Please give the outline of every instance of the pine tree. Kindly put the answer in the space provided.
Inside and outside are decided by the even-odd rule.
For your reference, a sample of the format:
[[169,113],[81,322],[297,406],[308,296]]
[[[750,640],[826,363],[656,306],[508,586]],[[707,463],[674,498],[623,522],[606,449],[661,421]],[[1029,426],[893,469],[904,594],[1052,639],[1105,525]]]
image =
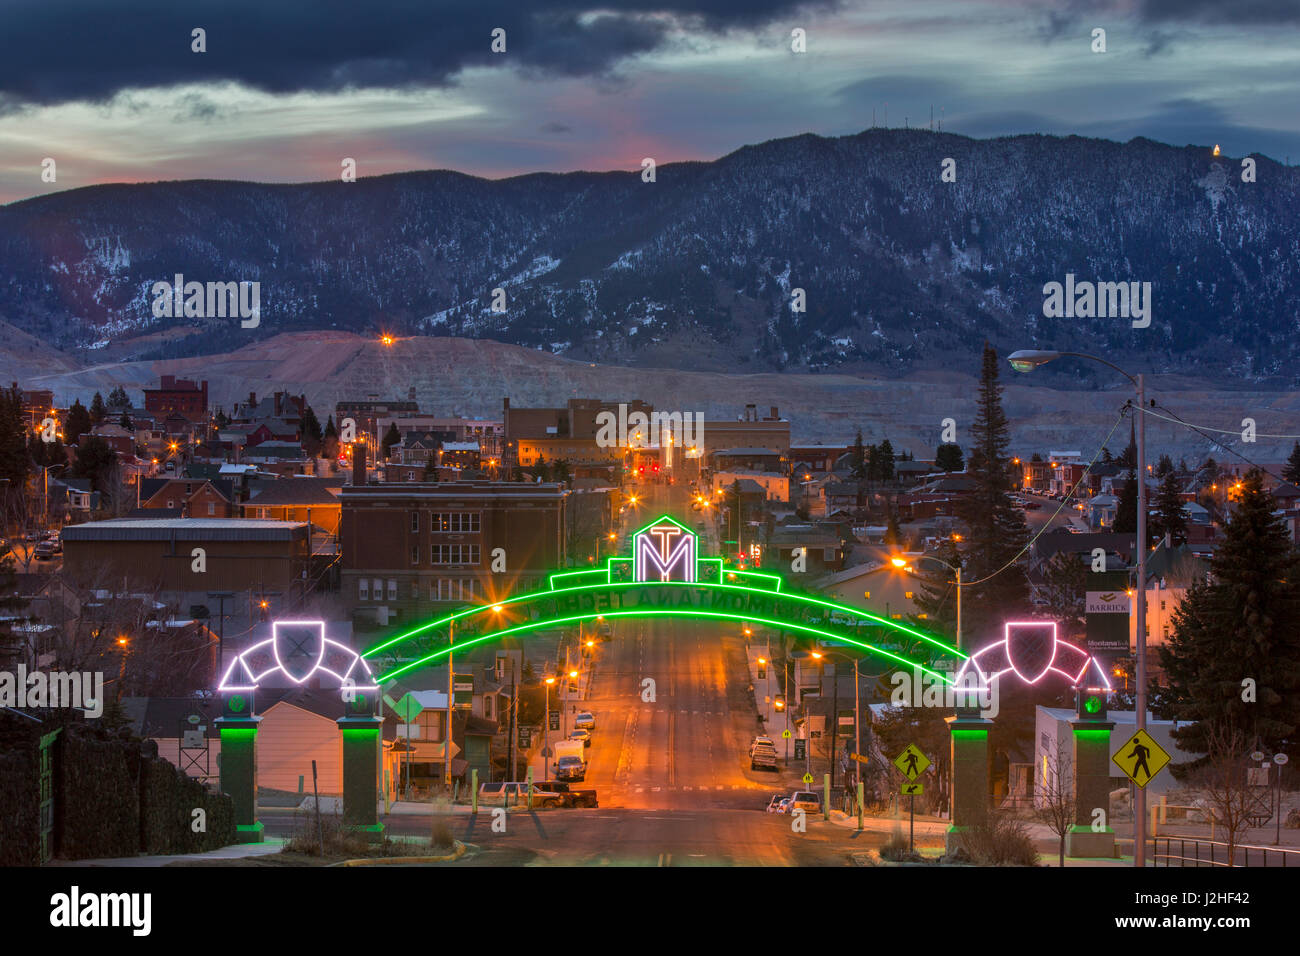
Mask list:
[[26,481],[32,470],[32,464],[27,445],[27,433],[25,425],[21,392],[16,389],[0,389],[0,479],[7,480],[9,493],[21,496],[24,492]]
[[1285,480],[1293,485],[1300,486],[1300,440],[1294,444],[1293,450],[1284,466],[1282,470],[1282,476]]
[[1170,538],[1170,544],[1175,547],[1186,542],[1187,536],[1187,521],[1181,496],[1181,483],[1172,470],[1165,474],[1156,496],[1154,513],[1151,523],[1152,538],[1159,539],[1168,534]]
[[1017,560],[1028,536],[1023,512],[1011,503],[1013,484],[1009,468],[1009,425],[1004,411],[996,350],[986,344],[983,351],[981,380],[966,472],[976,488],[960,505],[959,516],[964,518],[969,528],[968,568],[964,572],[964,582],[991,578],[978,585],[963,585],[964,642],[969,646],[982,645],[1008,616],[1029,611],[1029,588],[1023,565]]
[[881,443],[877,452],[877,467],[880,481],[894,481],[896,459],[892,445],[886,437]]
[[120,427],[128,431],[134,431],[134,426],[129,414],[125,411],[123,411],[119,423]]
[[391,422],[389,428],[382,439],[381,448],[382,457],[387,460],[390,456],[392,447],[401,443],[402,438],[395,422]]
[[81,435],[89,433],[93,426],[92,417],[78,398],[69,409],[63,427],[63,440],[70,444],[76,444],[79,440]]
[[423,481],[435,483],[439,481],[438,470],[438,466],[436,453],[431,451],[428,456],[424,469],[423,476]]
[[322,449],[323,456],[332,459],[337,459],[340,448],[339,435],[332,416],[330,414],[322,437]]
[[303,412],[299,427],[300,435],[300,440],[306,453],[313,456],[317,455],[321,448],[323,433],[321,426],[312,408],[308,405]]
[[1231,727],[1244,731],[1256,747],[1272,753],[1300,729],[1300,555],[1293,549],[1284,520],[1273,514],[1274,500],[1263,488],[1263,473],[1253,468],[1243,479],[1237,507],[1211,564],[1212,584],[1194,586],[1175,611],[1173,632],[1167,644],[1158,650],[1169,680],[1168,702],[1178,719],[1195,723],[1172,731],[1180,746],[1196,753],[1207,753],[1209,730]]
[[861,429],[859,428],[856,434],[855,440],[850,453],[850,469],[852,477],[860,482],[866,479],[866,456]]
[[1156,476],[1162,478],[1174,471],[1174,467],[1171,459],[1168,454],[1162,454],[1159,459],[1155,471]]
[[107,413],[106,405],[101,393],[97,391],[94,395],[92,401],[90,408],[90,416],[93,424],[99,424],[103,422]]
[[901,530],[898,523],[896,514],[891,507],[888,514],[886,533],[884,540],[886,545],[897,548],[901,546],[903,542],[903,538]]
[[953,443],[945,443],[938,446],[935,456],[935,465],[946,473],[959,472],[965,467],[963,455],[960,445]]
[[110,409],[130,409],[132,406],[128,396],[124,389],[120,386],[115,386],[111,391],[106,403]]
[[78,443],[76,457],[70,470],[70,477],[89,479],[92,490],[104,493],[108,491],[113,471],[117,462],[116,454],[103,438],[90,434]]
[[1137,527],[1137,507],[1138,489],[1134,471],[1130,470],[1121,491],[1117,505],[1116,515],[1112,530],[1117,533],[1136,533]]

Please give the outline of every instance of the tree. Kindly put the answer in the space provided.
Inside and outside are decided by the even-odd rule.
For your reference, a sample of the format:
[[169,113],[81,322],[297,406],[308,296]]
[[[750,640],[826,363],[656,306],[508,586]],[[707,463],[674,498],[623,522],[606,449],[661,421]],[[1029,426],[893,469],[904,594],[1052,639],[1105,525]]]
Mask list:
[[1063,633],[1067,635],[1077,634],[1081,630],[1085,616],[1088,568],[1078,555],[1060,551],[1049,560],[1044,570],[1044,580],[1048,611],[1061,625]]
[[1136,533],[1137,525],[1138,488],[1134,471],[1130,470],[1121,491],[1117,506],[1116,515],[1112,530],[1117,533]]
[[877,464],[879,479],[886,482],[894,480],[896,457],[890,441],[886,438],[881,443],[877,452]]
[[552,476],[555,481],[563,483],[567,483],[570,479],[571,475],[571,469],[569,463],[566,459],[559,459],[554,462]]
[[1058,857],[1060,866],[1064,867],[1067,834],[1071,831],[1076,821],[1077,809],[1074,792],[1072,742],[1058,741],[1054,753],[1045,754],[1041,771],[1034,774],[1037,790],[1034,815],[1058,837]]
[[935,556],[940,560],[922,560],[916,569],[920,585],[914,592],[913,604],[923,616],[911,615],[913,625],[928,631],[950,637],[955,636],[957,591],[954,574],[945,565],[955,568],[964,566],[960,554],[951,539],[945,539]]
[[1107,465],[1112,464],[1115,460],[1108,448],[1103,446],[1101,453],[1101,463]]
[[381,448],[381,455],[386,460],[390,458],[392,447],[402,442],[402,438],[395,422],[391,422],[389,428],[382,439]]
[[103,438],[95,435],[87,435],[78,443],[76,456],[69,473],[72,478],[89,479],[92,491],[107,492],[117,464],[116,454]]
[[901,530],[898,523],[896,514],[891,507],[888,514],[887,527],[885,537],[885,544],[897,548],[901,546],[903,542],[903,538]]
[[22,496],[28,476],[33,469],[27,446],[27,432],[24,419],[21,393],[16,389],[0,389],[0,479],[7,480],[9,492]]
[[90,416],[93,424],[99,424],[104,421],[107,413],[106,405],[101,394],[98,391],[94,394],[90,408]]
[[539,454],[533,469],[535,479],[544,482],[549,482],[551,475],[551,469],[550,465],[542,454]]
[[1011,503],[1013,485],[1009,467],[1009,424],[1002,406],[1002,386],[999,381],[997,351],[986,344],[983,350],[981,380],[966,472],[975,486],[971,494],[959,504],[959,516],[965,520],[969,528],[968,569],[964,569],[964,581],[983,583],[963,585],[963,627],[966,642],[971,646],[984,643],[1008,616],[1029,612],[1029,587],[1023,566],[1018,560],[1028,535],[1023,512]]
[[312,408],[308,405],[304,410],[299,426],[300,436],[304,451],[311,456],[315,456],[320,452],[323,434],[321,426]]
[[1250,753],[1256,748],[1249,736],[1240,729],[1230,724],[1212,728],[1207,734],[1208,754],[1204,764],[1193,775],[1193,782],[1204,796],[1204,801],[1228,846],[1227,866],[1235,865],[1235,852],[1242,836],[1248,828],[1251,815],[1271,810],[1268,789],[1250,786]]
[[1211,564],[1211,583],[1195,585],[1175,610],[1171,637],[1158,651],[1169,681],[1169,707],[1179,720],[1193,722],[1172,732],[1182,748],[1205,755],[1211,749],[1212,735],[1226,727],[1239,728],[1257,748],[1273,753],[1300,728],[1300,555],[1293,548],[1284,520],[1273,513],[1273,497],[1263,489],[1263,473],[1253,468],[1243,479],[1238,504]]
[[92,416],[77,398],[69,409],[64,422],[63,433],[63,440],[70,444],[76,444],[79,440],[81,435],[89,433],[93,427]]
[[961,447],[954,443],[945,443],[938,446],[936,450],[936,466],[946,473],[958,472],[964,469],[965,465]]
[[1159,459],[1155,469],[1156,476],[1162,478],[1174,471],[1174,467],[1171,459],[1168,454],[1162,454]]
[[436,452],[430,451],[424,467],[423,480],[427,482],[439,482],[437,456]]
[[1169,535],[1171,546],[1177,547],[1187,541],[1187,521],[1181,494],[1181,483],[1171,468],[1164,476],[1156,496],[1155,511],[1151,524],[1152,536],[1157,539]]
[[1297,441],[1294,445],[1293,449],[1282,470],[1282,476],[1285,480],[1293,485],[1300,485],[1300,441]]
[[119,423],[120,427],[128,431],[134,432],[134,426],[129,414],[125,411],[123,411]]
[[107,404],[108,408],[118,410],[124,410],[132,408],[132,404],[125,390],[120,386],[115,386],[111,391],[107,400]]
[[866,456],[861,429],[857,430],[854,443],[850,452],[850,471],[853,478],[860,482],[866,480]]
[[323,433],[321,450],[324,457],[332,459],[337,459],[340,449],[339,435],[332,416],[330,415]]

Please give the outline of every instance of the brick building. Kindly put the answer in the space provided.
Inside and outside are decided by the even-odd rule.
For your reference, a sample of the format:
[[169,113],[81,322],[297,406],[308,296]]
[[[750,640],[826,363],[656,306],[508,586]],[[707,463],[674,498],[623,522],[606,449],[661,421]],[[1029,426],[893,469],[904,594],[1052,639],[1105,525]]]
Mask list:
[[178,414],[192,421],[206,420],[208,404],[208,382],[205,380],[199,383],[186,379],[177,379],[172,375],[162,375],[159,388],[143,389],[146,411],[162,416]]
[[[464,603],[486,603],[503,594],[541,584],[550,570],[566,564],[565,531],[566,491],[558,485],[483,481],[461,481],[440,483],[409,482],[344,486],[341,493],[342,599],[357,623],[370,622],[382,626],[429,617],[437,610]],[[506,571],[492,573],[493,552],[503,548]]]

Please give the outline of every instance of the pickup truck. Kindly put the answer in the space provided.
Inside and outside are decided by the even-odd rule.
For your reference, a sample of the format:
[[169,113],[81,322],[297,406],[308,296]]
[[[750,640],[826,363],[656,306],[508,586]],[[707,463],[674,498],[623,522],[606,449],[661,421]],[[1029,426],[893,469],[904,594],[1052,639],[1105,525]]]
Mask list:
[[558,793],[564,798],[561,805],[570,808],[598,808],[597,790],[593,789],[583,789],[579,790],[571,789],[567,783],[558,782],[539,782],[534,785],[538,791]]
[[750,750],[751,770],[765,769],[778,770],[777,756],[774,744],[770,738],[762,737],[756,737],[751,744]]
[[[480,784],[478,797],[480,805],[495,806],[528,806],[528,784],[524,782],[494,782]],[[535,783],[532,788],[532,807],[559,807],[565,805],[565,795],[555,791],[544,790]]]

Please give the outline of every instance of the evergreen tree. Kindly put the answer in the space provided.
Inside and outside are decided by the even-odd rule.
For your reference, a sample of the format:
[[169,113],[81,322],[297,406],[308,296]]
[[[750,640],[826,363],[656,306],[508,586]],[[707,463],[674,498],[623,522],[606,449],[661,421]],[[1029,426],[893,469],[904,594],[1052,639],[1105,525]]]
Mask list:
[[886,437],[881,443],[877,452],[877,466],[880,481],[894,481],[896,458],[892,445]]
[[56,435],[53,441],[45,442],[42,438],[42,432],[38,431],[31,434],[29,445],[29,456],[37,466],[44,467],[67,463],[67,456],[65,448],[61,440]]
[[401,435],[397,427],[395,422],[391,422],[389,428],[382,439],[381,448],[382,457],[386,460],[390,458],[393,446],[400,444],[402,440]]
[[1107,447],[1103,447],[1100,460],[1102,464],[1108,465],[1113,463],[1115,459]]
[[329,415],[322,437],[322,455],[333,460],[338,457],[340,448],[339,435],[332,416]]
[[1209,730],[1232,727],[1245,732],[1255,747],[1271,753],[1293,738],[1300,725],[1300,556],[1293,547],[1284,520],[1275,514],[1273,497],[1263,489],[1263,473],[1253,468],[1243,479],[1237,506],[1211,564],[1212,584],[1194,586],[1175,611],[1173,633],[1158,653],[1169,680],[1168,704],[1178,719],[1195,723],[1172,731],[1180,746],[1196,753],[1207,753]]
[[1151,524],[1152,537],[1160,540],[1167,532],[1170,537],[1170,544],[1175,547],[1186,542],[1187,536],[1187,520],[1184,510],[1184,504],[1180,496],[1181,483],[1172,470],[1165,474],[1157,493]]
[[1293,485],[1300,486],[1300,440],[1294,444],[1293,449],[1282,470],[1282,476],[1285,480]]
[[564,459],[560,459],[554,462],[552,476],[554,480],[562,483],[566,483],[570,480],[571,474],[570,464]]
[[551,467],[544,457],[544,455],[539,454],[533,469],[535,479],[544,482],[549,482],[551,475]]
[[134,426],[129,414],[125,411],[123,411],[119,423],[120,427],[128,431],[134,432]]
[[1156,476],[1162,478],[1174,471],[1174,467],[1171,459],[1168,454],[1162,454],[1159,459],[1155,471]]
[[118,410],[130,409],[132,405],[128,396],[124,389],[120,386],[115,386],[111,391],[107,401],[108,408]]
[[1179,474],[1185,475],[1189,473],[1189,469],[1185,460],[1186,459],[1180,459],[1177,470]]
[[874,444],[866,446],[866,454],[865,473],[869,483],[881,480],[882,474],[880,449]]
[[87,435],[78,443],[76,456],[69,473],[71,477],[90,480],[92,491],[108,492],[117,462],[116,454],[102,437],[94,435]]
[[850,469],[852,477],[860,482],[866,479],[866,456],[861,429],[859,428],[856,434],[855,440],[850,453]]
[[79,440],[81,435],[89,433],[93,426],[92,417],[78,398],[69,409],[63,425],[63,440],[70,444],[76,444]]
[[901,547],[903,542],[903,538],[894,509],[889,509],[885,539],[885,544],[895,548]]
[[1134,471],[1130,470],[1121,491],[1117,505],[1116,515],[1112,530],[1117,533],[1136,533],[1137,527],[1137,507],[1138,489]]
[[308,405],[303,412],[299,427],[301,441],[305,452],[309,455],[315,456],[320,452],[323,436],[322,428],[312,408]]
[[935,458],[936,466],[946,473],[959,472],[965,467],[962,450],[958,444],[952,443],[945,443],[938,446]]
[[1048,610],[1051,616],[1058,621],[1064,635],[1077,635],[1082,629],[1086,607],[1086,597],[1088,568],[1078,555],[1060,551],[1048,561],[1044,571],[1044,579]]
[[1023,564],[1016,560],[1028,536],[1023,512],[1012,504],[1013,481],[1009,469],[1009,424],[1002,406],[1002,386],[999,381],[997,351],[986,344],[983,351],[981,380],[966,472],[976,487],[961,504],[959,514],[969,527],[968,569],[964,573],[964,582],[990,578],[979,585],[963,585],[963,631],[967,646],[982,646],[1008,616],[1025,613],[1029,610],[1029,588]]
[[427,482],[439,482],[437,456],[435,452],[430,452],[426,461],[423,474],[423,480]]
[[97,425],[102,423],[106,417],[107,411],[106,405],[101,393],[97,391],[94,395],[92,401],[90,408],[90,416],[93,424]]
[[24,493],[26,481],[32,470],[32,462],[28,450],[22,396],[17,389],[0,389],[0,479],[7,479],[9,493],[20,496]]
[[[926,631],[954,640],[956,633],[956,612],[957,592],[955,574],[937,560],[920,561],[916,568],[919,587],[915,588],[913,602],[919,613],[910,616],[913,624]],[[941,561],[954,568],[966,566],[952,539],[947,539],[940,546],[935,556]],[[964,641],[969,648],[969,640]]]

